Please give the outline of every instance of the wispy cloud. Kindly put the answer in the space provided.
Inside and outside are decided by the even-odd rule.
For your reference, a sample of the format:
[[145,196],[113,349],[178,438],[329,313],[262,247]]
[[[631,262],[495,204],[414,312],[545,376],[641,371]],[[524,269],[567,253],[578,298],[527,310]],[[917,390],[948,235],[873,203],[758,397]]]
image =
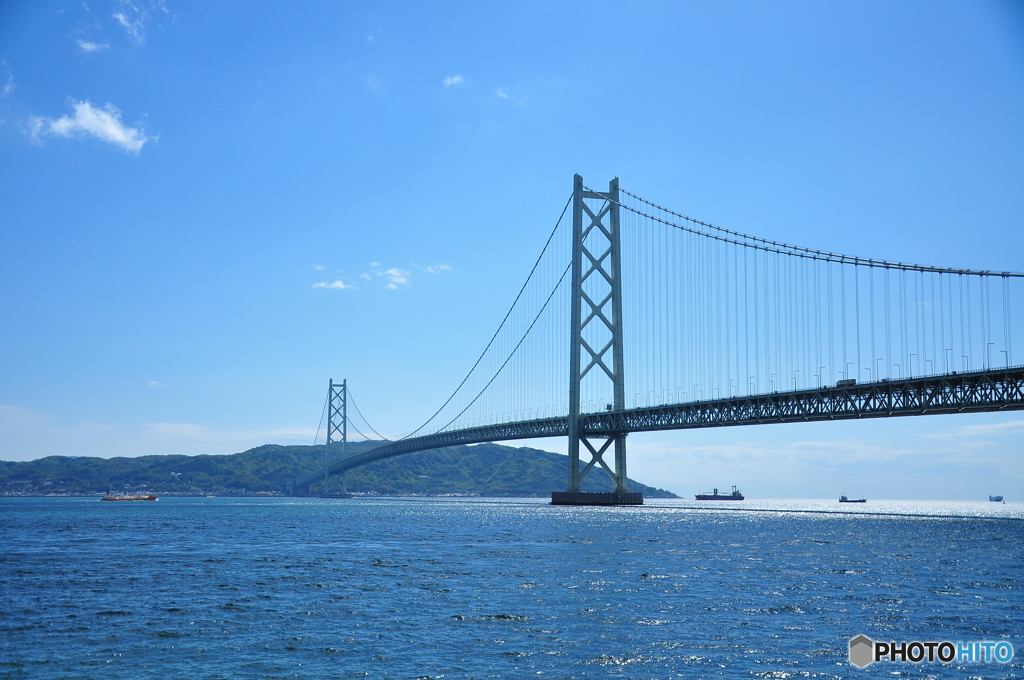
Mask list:
[[465,82],[463,76],[459,75],[455,75],[444,78],[443,83],[444,87],[450,87],[460,85]]
[[389,281],[385,286],[385,288],[393,290],[398,288],[399,285],[407,285],[409,282],[408,277],[410,272],[396,268],[392,268],[380,273],[384,276],[387,277]]
[[38,141],[41,136],[74,137],[85,134],[120,147],[125,151],[138,154],[145,143],[155,138],[148,137],[141,129],[124,125],[121,121],[121,111],[109,102],[102,108],[95,107],[89,102],[73,101],[74,115],[53,119],[37,117],[30,118],[30,130],[33,140]]
[[[144,19],[137,15],[130,18],[125,12],[115,12],[112,16],[138,45],[144,44],[145,40],[145,34]],[[145,12],[141,14],[145,17]]]
[[518,106],[524,106],[528,104],[528,98],[514,93],[521,88],[514,87],[510,88],[506,87],[500,87],[495,90],[495,96]]
[[350,284],[346,284],[340,280],[336,280],[332,282],[321,282],[313,284],[313,288],[336,289],[354,289],[355,287]]
[[98,422],[69,422],[24,408],[0,404],[0,459],[17,461],[37,459],[49,455],[67,455],[72,450],[76,455],[105,457],[151,454],[230,454],[267,443],[310,443],[316,435],[316,428],[285,425],[272,426],[264,429],[248,429],[232,430],[191,423],[154,423],[125,427]]
[[[371,282],[375,278],[383,278],[386,282],[383,287],[388,290],[395,290],[402,286],[406,286],[410,284],[411,271],[395,267],[385,269],[377,262],[371,262],[369,266],[373,267],[373,271],[361,273],[360,277]],[[414,266],[417,271],[429,273],[439,273],[451,270],[451,267],[447,265],[438,265],[436,266],[426,267]]]
[[80,38],[77,42],[80,49],[85,53],[89,54],[103,51],[109,49],[109,45],[105,44],[99,44],[94,42],[86,41]]
[[115,4],[116,10],[112,16],[138,46],[145,43],[145,25],[151,16],[134,0],[121,0]]
[[147,385],[151,388],[165,387],[166,386],[163,382],[156,380],[151,380]]
[[0,89],[0,93],[5,97],[12,93],[17,86],[14,81],[13,75],[7,66],[6,61],[0,61],[0,64],[5,72],[7,77],[3,85]]
[[311,268],[316,271],[322,271],[326,268],[323,266],[315,264],[314,264],[310,266],[312,267]]
[[927,438],[936,439],[971,438],[986,437],[1024,433],[1024,419],[1003,422],[963,426],[950,433],[934,433],[926,436]]
[[115,11],[111,16],[137,46],[145,45],[146,38],[146,27],[153,17],[150,12],[162,13],[166,15],[171,15],[164,0],[114,0],[114,7]]
[[422,271],[427,273],[436,274],[444,272],[452,271],[452,268],[446,264],[441,265],[422,267],[418,268]]

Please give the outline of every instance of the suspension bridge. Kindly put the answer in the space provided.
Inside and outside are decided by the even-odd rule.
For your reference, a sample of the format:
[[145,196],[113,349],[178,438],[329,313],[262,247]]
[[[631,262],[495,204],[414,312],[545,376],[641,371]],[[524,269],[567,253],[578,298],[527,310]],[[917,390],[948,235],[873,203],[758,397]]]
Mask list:
[[[294,482],[293,492],[374,461],[419,451],[464,444],[568,436],[569,460],[566,491],[552,494],[554,504],[640,504],[643,498],[627,486],[626,436],[632,432],[795,422],[998,411],[1024,409],[1024,366],[1014,363],[1012,340],[1024,322],[1013,315],[1012,300],[1021,300],[1024,274],[918,265],[837,254],[751,236],[687,217],[620,188],[615,178],[604,191],[590,189],[577,174],[569,198],[520,291],[487,345],[449,398],[420,427],[401,438],[354,455],[346,456],[349,393],[347,383],[329,385],[326,457],[342,443],[342,455]],[[614,493],[581,493],[580,481],[598,467],[615,483]]]

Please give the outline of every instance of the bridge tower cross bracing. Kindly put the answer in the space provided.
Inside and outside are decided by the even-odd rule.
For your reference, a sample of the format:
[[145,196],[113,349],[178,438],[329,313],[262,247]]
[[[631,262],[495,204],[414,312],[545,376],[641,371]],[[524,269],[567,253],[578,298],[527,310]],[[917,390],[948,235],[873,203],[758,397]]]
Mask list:
[[[336,385],[331,378],[329,385],[327,435],[325,446],[324,492],[328,493],[328,486],[330,463],[330,448],[333,436],[340,435],[340,439],[336,440],[342,443],[342,458],[347,457],[347,379],[343,379],[342,384]],[[347,495],[347,469],[342,475],[342,493]]]
[[[619,412],[625,409],[621,258],[618,178],[612,180],[606,193],[587,190],[580,175],[574,176],[569,410],[568,414],[569,462],[567,493],[553,493],[552,502],[558,504],[642,504],[642,495],[628,493],[625,432],[601,433],[606,438],[602,444],[595,445],[581,428],[582,390],[584,378],[611,384],[612,402],[605,408]],[[580,494],[581,480],[598,464],[611,478],[615,486],[614,494]],[[580,470],[580,444],[590,453],[591,460]],[[612,445],[614,449],[614,471],[603,456]]]

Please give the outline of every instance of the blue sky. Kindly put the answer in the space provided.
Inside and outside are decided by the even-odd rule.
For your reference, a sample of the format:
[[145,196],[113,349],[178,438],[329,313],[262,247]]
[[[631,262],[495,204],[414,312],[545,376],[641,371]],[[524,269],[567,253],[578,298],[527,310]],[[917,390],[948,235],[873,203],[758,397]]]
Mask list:
[[[597,186],[616,176],[635,193],[713,223],[785,242],[876,258],[993,270],[1024,271],[1024,10],[1019,2],[789,3],[186,3],[164,1],[0,2],[0,460],[28,460],[55,453],[108,456],[156,453],[230,453],[263,443],[312,443],[328,379],[348,378],[363,413],[386,435],[417,427],[453,389],[500,320],[564,204],[576,171]],[[631,475],[681,493],[737,483],[751,496],[833,496],[842,491],[892,498],[978,498],[993,492],[1024,499],[1024,416],[1012,413],[631,436]],[[564,451],[564,441],[543,441],[542,447]]]

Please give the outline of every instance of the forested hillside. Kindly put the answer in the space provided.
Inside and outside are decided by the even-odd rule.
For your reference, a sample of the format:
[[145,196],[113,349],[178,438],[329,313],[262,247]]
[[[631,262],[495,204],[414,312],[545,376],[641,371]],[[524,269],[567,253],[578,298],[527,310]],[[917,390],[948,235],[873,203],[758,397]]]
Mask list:
[[[91,457],[53,456],[29,462],[0,462],[0,493],[7,495],[34,495],[52,493],[99,493],[108,490],[144,490],[167,494],[233,494],[263,492],[285,492],[290,481],[324,466],[324,447],[266,445],[231,455],[168,455],[105,459]],[[475,494],[483,496],[542,496],[566,487],[567,456],[529,448],[515,448],[492,443],[425,451],[376,462],[348,472],[349,492],[391,495],[422,494]],[[584,479],[583,491],[612,491],[611,481],[601,470],[594,470]],[[630,490],[642,491],[647,497],[675,497],[670,493],[630,480]],[[348,443],[348,453],[356,453],[377,446],[376,442]],[[340,447],[332,452],[332,457],[341,456]]]

